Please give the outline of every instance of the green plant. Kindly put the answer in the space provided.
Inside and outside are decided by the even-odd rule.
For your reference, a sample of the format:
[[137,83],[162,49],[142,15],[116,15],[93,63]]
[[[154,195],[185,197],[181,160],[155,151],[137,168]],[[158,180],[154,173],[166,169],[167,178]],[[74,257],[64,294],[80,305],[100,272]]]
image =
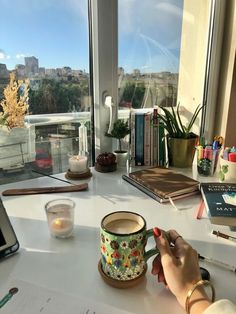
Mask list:
[[120,119],[116,120],[113,126],[113,128],[110,134],[108,133],[106,133],[106,136],[116,138],[118,140],[119,146],[119,151],[122,151],[122,147],[121,143],[122,143],[121,141],[124,137],[130,133],[129,124],[128,126],[128,121],[124,121],[123,119]]
[[180,115],[179,109],[180,104],[178,104],[177,107],[176,112],[175,111],[172,105],[171,107],[171,111],[163,107],[161,107],[165,115],[158,113],[159,120],[163,122],[164,127],[167,131],[168,132],[168,136],[172,138],[182,138],[186,139],[191,138],[196,136],[195,134],[191,132],[191,130],[198,115],[203,108],[205,106],[199,104],[195,110],[189,123],[185,126],[182,122]]

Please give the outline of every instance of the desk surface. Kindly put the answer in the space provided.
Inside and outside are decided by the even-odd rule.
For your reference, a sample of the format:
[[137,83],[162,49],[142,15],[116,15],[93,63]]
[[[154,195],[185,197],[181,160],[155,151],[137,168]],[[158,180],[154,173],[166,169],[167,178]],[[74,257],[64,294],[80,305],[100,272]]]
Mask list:
[[[150,274],[152,259],[148,262],[148,269],[145,281],[141,284],[133,288],[123,290],[112,288],[104,283],[97,270],[97,265],[100,257],[99,246],[99,232],[100,222],[103,216],[113,211],[126,210],[140,213],[146,220],[148,229],[157,226],[165,230],[176,229],[201,255],[213,258],[235,266],[236,260],[236,244],[227,240],[218,238],[210,234],[213,228],[235,236],[235,232],[231,232],[227,226],[213,226],[207,218],[195,219],[194,215],[199,205],[201,199],[199,195],[176,201],[178,211],[171,204],[160,204],[122,179],[122,171],[102,174],[93,170],[93,177],[82,182],[89,182],[89,190],[76,193],[50,194],[40,195],[2,197],[5,206],[21,246],[19,252],[13,256],[0,262],[0,289],[4,286],[10,276],[62,292],[91,298],[95,301],[105,303],[119,309],[138,314],[149,313],[184,313],[171,293]],[[62,196],[72,198],[76,203],[74,237],[64,240],[52,238],[49,233],[44,208],[45,202]],[[227,298],[236,302],[236,274],[231,271],[209,264],[202,262],[201,265],[210,271],[212,281],[216,288],[216,298]],[[10,188],[15,188],[66,185],[62,182],[48,177],[44,177],[17,183],[0,186],[0,191]],[[147,248],[154,247],[154,240],[150,239]],[[59,174],[58,178],[65,179],[64,174]]]

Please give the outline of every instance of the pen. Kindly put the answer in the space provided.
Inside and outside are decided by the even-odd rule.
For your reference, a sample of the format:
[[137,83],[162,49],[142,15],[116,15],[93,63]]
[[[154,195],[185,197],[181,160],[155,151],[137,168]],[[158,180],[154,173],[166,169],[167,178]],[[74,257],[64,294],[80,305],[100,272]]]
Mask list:
[[226,239],[231,241],[236,242],[236,238],[220,232],[218,231],[213,230],[212,233],[213,234],[217,236],[218,237]]
[[203,255],[198,254],[199,259],[215,265],[226,269],[232,271],[236,273],[236,267],[230,265],[220,261],[207,257],[201,256]]
[[15,288],[11,288],[7,294],[0,300],[0,308],[2,308],[12,297],[12,296],[18,292],[18,288],[14,287]]

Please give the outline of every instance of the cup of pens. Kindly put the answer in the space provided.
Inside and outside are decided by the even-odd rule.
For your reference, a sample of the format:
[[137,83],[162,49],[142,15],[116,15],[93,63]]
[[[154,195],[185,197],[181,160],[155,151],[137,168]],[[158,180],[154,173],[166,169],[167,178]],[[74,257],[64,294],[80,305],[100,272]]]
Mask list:
[[217,165],[221,149],[220,147],[215,147],[212,145],[208,145],[204,146],[197,146],[197,166],[198,174],[204,176],[213,176],[217,167]]

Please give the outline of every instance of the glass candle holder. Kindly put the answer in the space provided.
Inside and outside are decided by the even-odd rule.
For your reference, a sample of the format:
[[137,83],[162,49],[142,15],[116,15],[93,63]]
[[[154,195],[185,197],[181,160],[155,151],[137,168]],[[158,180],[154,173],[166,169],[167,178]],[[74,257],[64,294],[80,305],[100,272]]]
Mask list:
[[74,209],[75,205],[74,201],[73,201],[69,199],[57,199],[47,202],[45,208],[49,228],[51,235],[60,238],[66,238],[71,236],[73,232],[74,224]]
[[85,173],[88,169],[88,157],[87,155],[83,155],[77,154],[79,155],[69,155],[69,168],[71,172],[80,173]]

